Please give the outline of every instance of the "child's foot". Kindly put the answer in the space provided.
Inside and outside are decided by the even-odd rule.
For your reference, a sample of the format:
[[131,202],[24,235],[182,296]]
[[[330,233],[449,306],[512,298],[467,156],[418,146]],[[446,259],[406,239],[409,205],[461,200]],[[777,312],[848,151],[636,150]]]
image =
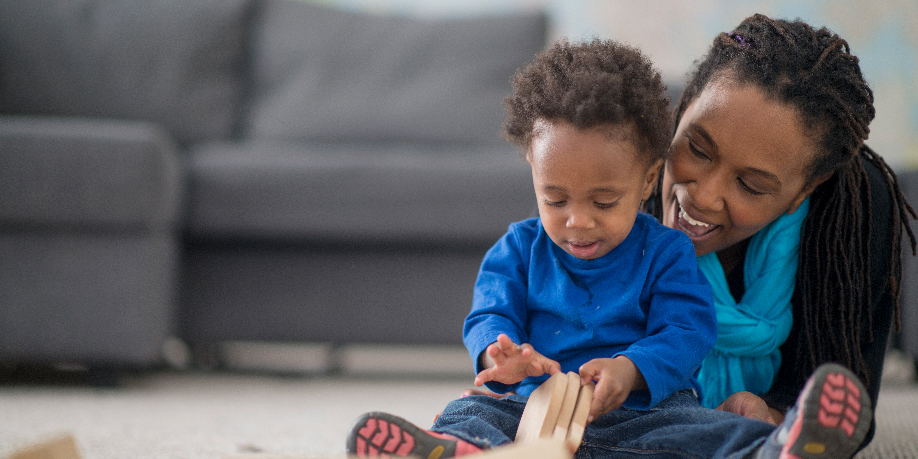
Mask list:
[[357,457],[405,457],[410,456],[422,459],[432,459],[447,458],[480,452],[480,448],[451,436],[427,431],[419,428],[402,418],[382,412],[372,412],[362,415],[356,422],[347,439],[346,449],[348,454]]
[[866,390],[856,376],[848,369],[836,364],[824,364],[817,369],[807,383],[793,408],[787,414],[784,421],[763,445],[761,457],[768,457],[767,451],[770,447],[781,450],[776,457],[783,459],[850,458],[857,452],[870,426],[872,417],[871,403]]

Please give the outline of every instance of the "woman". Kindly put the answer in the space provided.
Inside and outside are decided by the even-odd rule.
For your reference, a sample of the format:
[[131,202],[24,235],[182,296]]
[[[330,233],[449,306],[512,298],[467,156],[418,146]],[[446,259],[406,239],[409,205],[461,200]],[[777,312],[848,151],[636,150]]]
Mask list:
[[[914,253],[915,239],[906,220],[916,215],[900,192],[895,173],[864,143],[874,116],[873,97],[846,42],[825,29],[815,29],[802,22],[775,21],[759,14],[744,20],[734,32],[721,34],[690,79],[676,109],[672,151],[658,193],[649,210],[668,226],[682,230],[693,239],[700,264],[716,290],[724,279],[728,297],[742,304],[775,299],[781,293],[748,298],[756,287],[749,279],[749,247],[754,235],[783,215],[793,214],[807,200],[810,207],[803,220],[796,275],[788,277],[793,292],[782,299],[791,301],[793,322],[783,338],[772,340],[773,349],[758,353],[778,355],[771,372],[775,383],[756,388],[761,398],[749,392],[733,393],[720,408],[777,424],[796,399],[809,375],[823,362],[840,362],[861,378],[875,407],[891,320],[898,328],[902,238],[905,230]],[[743,344],[724,342],[723,334],[737,327],[722,323],[716,352],[738,351],[731,357],[742,360]],[[711,378],[728,366],[706,363],[702,375]],[[778,309],[790,306],[772,303],[761,307]],[[872,428],[864,443],[872,439]]]

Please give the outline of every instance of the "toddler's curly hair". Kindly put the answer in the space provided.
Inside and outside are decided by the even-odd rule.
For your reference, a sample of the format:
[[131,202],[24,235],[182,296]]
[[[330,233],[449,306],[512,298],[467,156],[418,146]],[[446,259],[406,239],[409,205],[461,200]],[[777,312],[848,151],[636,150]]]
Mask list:
[[537,55],[533,62],[519,69],[511,80],[513,92],[503,100],[508,117],[504,124],[504,135],[511,142],[522,148],[521,154],[525,157],[531,145],[536,120],[565,121],[581,129],[605,125],[617,126],[629,123],[634,125],[637,145],[649,164],[658,159],[666,159],[670,143],[670,102],[659,72],[654,69],[649,59],[636,48],[609,40],[594,40],[574,45],[563,39]]

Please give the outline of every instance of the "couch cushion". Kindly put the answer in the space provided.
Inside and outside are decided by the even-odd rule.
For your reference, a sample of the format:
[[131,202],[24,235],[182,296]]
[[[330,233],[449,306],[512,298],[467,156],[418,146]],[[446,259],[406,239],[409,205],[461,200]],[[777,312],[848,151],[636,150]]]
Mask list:
[[501,141],[500,132],[504,116],[501,100],[510,93],[509,77],[545,45],[546,21],[542,14],[431,20],[372,15],[330,8],[294,0],[267,0],[253,29],[253,70],[251,110],[243,124],[246,136],[279,139],[339,140]]
[[152,121],[162,125],[182,143],[230,136],[236,124],[241,86],[244,45],[251,15],[251,0],[73,0],[0,0],[0,97],[0,112],[8,114],[88,116]]
[[508,223],[528,217],[536,208],[529,168],[510,145],[465,148],[453,145],[301,144],[254,141],[242,144],[214,143],[191,149],[191,177],[189,231],[195,237],[261,240],[309,240],[327,242],[380,242],[492,243],[505,232]]
[[14,117],[0,117],[0,225],[4,229],[38,230],[42,234],[60,231],[107,232],[170,230],[175,229],[184,185],[179,154],[171,138],[156,125],[150,123],[102,120]]

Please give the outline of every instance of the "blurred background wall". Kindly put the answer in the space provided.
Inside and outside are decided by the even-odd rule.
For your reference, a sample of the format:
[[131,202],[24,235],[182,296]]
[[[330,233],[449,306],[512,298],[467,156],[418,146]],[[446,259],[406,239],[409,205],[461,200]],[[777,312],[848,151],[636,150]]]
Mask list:
[[800,18],[815,26],[825,26],[848,41],[852,52],[861,59],[862,70],[875,93],[876,119],[872,124],[869,144],[897,169],[918,169],[918,3],[914,0],[656,0],[303,0],[383,14],[439,17],[496,14],[519,10],[545,10],[549,15],[553,38],[566,37],[573,41],[595,37],[621,40],[638,46],[648,53],[669,83],[681,85],[693,62],[701,57],[717,34],[724,31],[728,32],[744,18],[754,13],[789,19]]

